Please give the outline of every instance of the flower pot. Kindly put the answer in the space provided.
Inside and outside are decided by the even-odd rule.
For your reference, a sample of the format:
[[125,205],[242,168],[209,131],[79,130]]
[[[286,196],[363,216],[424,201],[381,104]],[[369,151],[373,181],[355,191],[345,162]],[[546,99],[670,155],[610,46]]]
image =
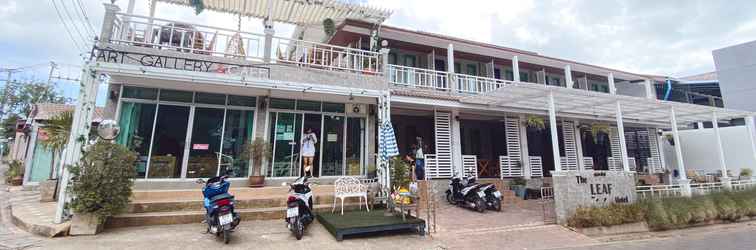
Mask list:
[[265,185],[265,176],[249,176],[249,187],[264,187]]
[[7,183],[11,186],[19,186],[23,184],[23,177],[19,176],[11,178],[9,182]]
[[100,223],[100,222],[97,216],[93,214],[74,214],[71,221],[71,225],[69,233],[71,235],[94,235],[102,231],[104,223]]
[[524,198],[526,189],[525,186],[517,185],[513,185],[511,186],[510,187],[513,192],[514,192],[517,197]]
[[41,181],[39,185],[40,197],[40,201],[43,202],[51,202],[55,200],[55,193],[58,182],[58,180],[56,179],[47,179],[49,180]]

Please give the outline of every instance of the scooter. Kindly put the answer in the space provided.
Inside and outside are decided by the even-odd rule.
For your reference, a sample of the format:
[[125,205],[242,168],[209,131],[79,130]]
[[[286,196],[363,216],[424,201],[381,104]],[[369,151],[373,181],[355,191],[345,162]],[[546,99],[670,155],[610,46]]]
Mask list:
[[485,197],[486,205],[488,209],[497,211],[501,212],[501,196],[502,198],[501,192],[497,190],[494,184],[485,184],[480,186],[479,191],[483,191],[485,193]]
[[450,180],[449,188],[446,192],[446,199],[451,204],[460,206],[470,208],[482,213],[487,209],[486,201],[486,195],[484,191],[480,190],[481,184],[475,183],[474,177],[469,180],[465,177],[464,179],[456,176]]
[[313,205],[312,198],[313,194],[307,177],[304,176],[299,178],[293,183],[291,184],[287,200],[287,208],[285,221],[287,222],[287,228],[293,232],[297,240],[301,240],[302,237],[307,226],[313,222],[314,216],[311,209]]
[[204,206],[206,209],[205,221],[207,225],[207,233],[214,233],[218,238],[222,236],[225,244],[228,244],[230,240],[230,233],[237,227],[240,222],[240,215],[234,211],[234,205],[235,201],[233,196],[228,193],[230,183],[226,180],[230,173],[226,173],[225,175],[214,177],[207,180],[198,179],[196,183],[205,184],[202,190],[204,198]]

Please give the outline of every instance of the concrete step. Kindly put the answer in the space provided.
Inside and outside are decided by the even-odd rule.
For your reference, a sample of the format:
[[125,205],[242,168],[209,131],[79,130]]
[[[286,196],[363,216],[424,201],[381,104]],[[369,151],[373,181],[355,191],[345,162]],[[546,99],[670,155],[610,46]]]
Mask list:
[[[202,198],[195,194],[195,199],[191,200],[151,200],[143,201],[137,200],[130,203],[126,211],[128,213],[140,213],[163,212],[196,211],[204,210]],[[282,207],[286,206],[286,194],[281,196],[266,198],[254,198],[240,199],[235,196],[236,200],[235,207],[239,209],[268,208]],[[313,201],[316,205],[323,204],[329,205],[333,203],[333,194],[328,194],[326,195],[316,195],[313,197]]]
[[[114,216],[108,219],[105,225],[106,228],[115,228],[139,226],[181,224],[200,223],[204,218],[205,210],[196,210],[194,211],[149,212],[147,213],[130,213]],[[275,220],[279,219],[283,220],[286,207],[268,207],[266,208],[255,208],[239,209],[235,210],[240,214],[242,221],[259,220]],[[332,208],[331,204],[316,205],[314,209],[316,213],[321,212],[330,212]],[[360,205],[357,203],[344,204],[345,211],[357,209]],[[340,205],[336,205],[337,212],[340,211]],[[364,208],[364,202],[361,206]]]
[[[136,190],[132,192],[132,201],[167,201],[190,200],[197,200],[198,195],[201,199],[201,188],[197,188],[195,189],[163,190]],[[288,192],[289,188],[288,186],[270,186],[272,187],[252,188],[244,187],[230,188],[229,192],[238,199],[266,198],[285,197]],[[334,191],[334,185],[311,185],[314,194],[332,194]]]

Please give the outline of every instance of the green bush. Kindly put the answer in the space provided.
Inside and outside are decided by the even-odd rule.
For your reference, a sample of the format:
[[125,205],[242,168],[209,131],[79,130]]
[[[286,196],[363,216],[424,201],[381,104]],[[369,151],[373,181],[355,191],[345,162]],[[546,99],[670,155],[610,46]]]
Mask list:
[[633,204],[611,204],[605,207],[582,207],[577,209],[574,215],[568,218],[567,224],[572,227],[582,228],[584,227],[607,226],[618,225],[622,224],[640,222],[645,219],[645,213],[643,205],[639,203]]
[[402,187],[408,188],[409,184],[411,181],[411,168],[408,162],[404,160],[400,157],[393,157],[391,160],[391,166],[392,168],[390,173],[391,175],[391,184],[395,187],[401,188]]
[[13,160],[8,163],[8,167],[4,173],[5,179],[6,182],[10,182],[14,177],[20,177],[24,175],[24,163],[18,160]]
[[99,141],[84,152],[81,162],[73,166],[69,166],[69,170],[72,176],[72,182],[68,189],[74,197],[69,205],[75,213],[86,213],[95,214],[102,222],[108,217],[120,213],[128,204],[132,189],[133,177],[137,174],[134,165],[136,154],[124,146],[117,144],[103,141]]

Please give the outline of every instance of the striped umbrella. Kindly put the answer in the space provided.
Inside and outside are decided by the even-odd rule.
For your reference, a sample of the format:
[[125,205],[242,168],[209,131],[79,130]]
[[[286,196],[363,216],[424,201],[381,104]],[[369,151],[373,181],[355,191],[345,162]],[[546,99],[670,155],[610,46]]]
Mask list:
[[399,155],[398,147],[395,136],[393,127],[390,122],[386,121],[381,127],[381,139],[379,142],[380,156],[383,160],[387,160],[391,157]]

